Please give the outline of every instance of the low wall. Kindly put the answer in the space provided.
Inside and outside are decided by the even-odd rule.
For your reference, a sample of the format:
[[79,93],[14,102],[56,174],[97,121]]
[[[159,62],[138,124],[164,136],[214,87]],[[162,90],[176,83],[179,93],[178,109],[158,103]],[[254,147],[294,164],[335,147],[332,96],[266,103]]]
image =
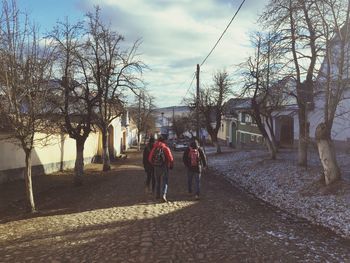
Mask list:
[[[75,165],[75,160],[70,160],[72,161],[66,161],[58,163],[52,163],[32,166],[32,176],[48,174],[62,170],[71,169],[73,169]],[[6,182],[22,179],[24,179],[25,169],[25,167],[21,167],[23,168],[18,168],[6,170],[0,170],[0,184]],[[92,159],[91,157],[87,157],[89,158],[84,158],[84,164],[91,163]]]
[[[36,145],[32,152],[32,168],[33,175],[40,174],[47,174],[64,169],[69,169],[74,167],[76,152],[76,147],[75,140],[70,138],[66,135],[55,135],[42,141],[40,145]],[[25,155],[23,150],[16,143],[8,141],[1,140],[5,138],[5,136],[1,134],[0,138],[0,183],[23,178],[25,165]],[[90,163],[98,151],[98,144],[99,138],[98,133],[91,133],[85,143],[84,152],[84,157],[85,163]],[[36,135],[36,139],[44,138],[43,134]]]

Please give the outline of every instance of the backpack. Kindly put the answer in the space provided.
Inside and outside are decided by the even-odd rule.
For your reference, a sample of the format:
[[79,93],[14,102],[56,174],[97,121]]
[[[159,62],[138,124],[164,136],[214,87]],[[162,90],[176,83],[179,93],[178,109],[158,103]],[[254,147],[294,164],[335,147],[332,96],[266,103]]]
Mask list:
[[152,164],[155,166],[161,166],[165,164],[165,155],[163,149],[160,147],[156,147],[154,151],[152,157]]
[[199,165],[199,160],[200,158],[198,149],[195,149],[190,147],[189,152],[189,158],[191,167],[198,167]]

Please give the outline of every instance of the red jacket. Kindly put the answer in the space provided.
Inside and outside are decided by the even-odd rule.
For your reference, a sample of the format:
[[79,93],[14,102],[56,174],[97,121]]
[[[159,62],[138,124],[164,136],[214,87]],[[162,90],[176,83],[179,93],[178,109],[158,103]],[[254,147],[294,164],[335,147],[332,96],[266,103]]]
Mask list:
[[169,148],[165,143],[158,141],[156,142],[155,142],[151,151],[148,157],[148,160],[151,164],[152,162],[152,157],[155,149],[159,147],[161,147],[165,155],[166,159],[166,163],[168,168],[173,167],[174,159],[170,149]]

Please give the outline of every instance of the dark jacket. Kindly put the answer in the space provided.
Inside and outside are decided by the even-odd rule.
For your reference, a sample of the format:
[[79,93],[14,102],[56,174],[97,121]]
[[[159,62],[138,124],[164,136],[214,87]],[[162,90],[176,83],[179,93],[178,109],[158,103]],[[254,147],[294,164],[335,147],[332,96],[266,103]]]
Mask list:
[[153,170],[153,166],[152,165],[148,160],[149,155],[153,147],[153,143],[148,143],[144,149],[143,154],[143,165],[146,172],[151,172]]
[[[183,161],[186,167],[190,169],[194,172],[196,172],[201,173],[203,168],[207,166],[207,159],[205,154],[202,148],[200,147],[199,147],[198,143],[194,142],[192,142],[190,146],[184,152],[183,157]],[[191,166],[191,161],[189,156],[190,148],[193,148],[198,150],[199,154],[199,165],[196,167]]]

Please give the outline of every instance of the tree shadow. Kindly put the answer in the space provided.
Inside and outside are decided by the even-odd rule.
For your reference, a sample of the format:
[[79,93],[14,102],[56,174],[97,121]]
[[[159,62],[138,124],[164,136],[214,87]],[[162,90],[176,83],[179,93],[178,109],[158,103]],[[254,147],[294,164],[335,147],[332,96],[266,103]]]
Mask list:
[[[161,200],[156,200],[153,195],[145,194],[144,185],[146,175],[143,169],[140,158],[139,153],[128,153],[128,159],[118,159],[112,163],[112,169],[107,172],[102,172],[102,164],[90,164],[86,165],[83,185],[78,187],[74,185],[74,171],[70,170],[62,171],[47,175],[44,174],[33,176],[33,185],[34,197],[38,211],[36,214],[28,213],[26,204],[25,187],[23,181],[18,181],[10,182],[0,185],[0,196],[3,201],[0,207],[0,223],[4,223],[17,220],[46,216],[59,215],[116,207],[121,207],[142,204],[158,203]],[[181,182],[180,189],[172,189],[172,177],[170,180],[170,193],[178,193],[175,195],[169,194],[170,199],[178,201],[185,200],[191,200],[191,198],[185,194],[186,180],[186,176],[176,179]],[[185,175],[183,166],[179,160],[178,168],[170,173],[179,173]]]

